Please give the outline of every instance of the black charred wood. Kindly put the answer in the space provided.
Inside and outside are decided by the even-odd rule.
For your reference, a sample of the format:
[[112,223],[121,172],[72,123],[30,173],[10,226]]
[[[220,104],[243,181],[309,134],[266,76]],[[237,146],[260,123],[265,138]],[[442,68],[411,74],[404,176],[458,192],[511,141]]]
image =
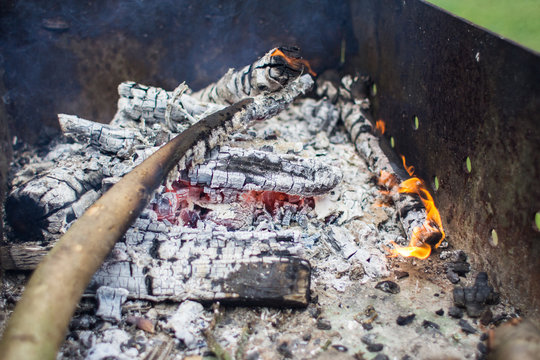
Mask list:
[[499,296],[488,283],[488,277],[486,273],[480,272],[477,277],[473,286],[468,288],[456,287],[453,292],[454,301],[455,305],[466,309],[468,316],[473,317],[481,317],[486,305],[492,305],[498,303],[499,299]]

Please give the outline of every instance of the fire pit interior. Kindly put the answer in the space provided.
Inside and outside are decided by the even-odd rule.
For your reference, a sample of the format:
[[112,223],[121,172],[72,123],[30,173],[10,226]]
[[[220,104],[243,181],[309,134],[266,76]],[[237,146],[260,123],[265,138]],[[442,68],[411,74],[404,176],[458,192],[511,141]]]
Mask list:
[[52,2],[46,7],[27,1],[4,5],[2,53],[5,131],[5,157],[13,147],[13,156],[7,177],[4,235],[0,251],[2,278],[2,313],[4,326],[24,287],[25,279],[59,238],[87,208],[123,176],[174,137],[199,121],[215,121],[218,129],[191,148],[156,191],[147,206],[93,277],[72,320],[60,358],[220,359],[335,358],[352,359],[481,358],[502,353],[492,330],[503,323],[527,319],[535,337],[539,303],[539,191],[537,186],[539,138],[533,119],[540,109],[539,56],[418,1],[363,1],[355,2],[276,2],[184,3],[163,1],[150,4],[127,1],[73,5]]

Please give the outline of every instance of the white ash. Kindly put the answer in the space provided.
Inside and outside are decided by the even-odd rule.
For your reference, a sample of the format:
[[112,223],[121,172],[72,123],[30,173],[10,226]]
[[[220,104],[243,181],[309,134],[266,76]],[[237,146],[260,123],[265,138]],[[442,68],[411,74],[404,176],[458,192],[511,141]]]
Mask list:
[[209,320],[206,316],[203,306],[199,303],[191,301],[185,301],[180,304],[172,316],[166,321],[165,328],[173,331],[175,337],[183,342],[187,348],[191,350],[204,345],[204,340],[200,331],[208,326]]

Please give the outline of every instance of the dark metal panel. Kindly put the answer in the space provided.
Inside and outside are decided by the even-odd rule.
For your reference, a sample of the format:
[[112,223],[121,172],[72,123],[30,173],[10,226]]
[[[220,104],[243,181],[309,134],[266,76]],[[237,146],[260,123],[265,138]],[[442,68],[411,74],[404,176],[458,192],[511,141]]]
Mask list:
[[303,56],[311,60],[315,69],[334,66],[339,62],[341,42],[347,30],[352,37],[350,24],[346,23],[349,12],[349,3],[324,0],[294,1],[287,0],[265,1],[227,1],[217,0],[201,1],[179,0],[140,1],[126,0],[67,1],[10,0],[0,2],[0,68],[5,70],[3,79],[7,92],[1,94],[13,119],[14,134],[31,141],[43,136],[43,125],[57,127],[56,114],[60,112],[77,114],[85,118],[103,122],[110,121],[116,108],[117,86],[122,81],[131,80],[172,90],[183,80],[196,90],[215,80],[231,67],[238,67],[250,63],[273,47],[283,45],[296,45],[301,47]]
[[[437,176],[441,187],[434,195],[449,236],[448,240],[457,248],[464,248],[488,271],[492,282],[524,312],[537,315],[540,303],[540,235],[534,223],[535,213],[540,211],[540,66],[539,55],[471,24],[422,1],[414,0],[365,0],[351,2],[354,31],[360,51],[351,62],[353,66],[373,76],[378,92],[374,99],[375,117],[386,120],[389,130],[386,136],[394,138],[397,152],[406,156],[408,163],[416,166],[419,175],[430,182]],[[490,244],[493,229],[498,234],[498,245]],[[471,172],[466,171],[466,157],[470,158]],[[414,116],[419,118],[419,128],[414,130]]]

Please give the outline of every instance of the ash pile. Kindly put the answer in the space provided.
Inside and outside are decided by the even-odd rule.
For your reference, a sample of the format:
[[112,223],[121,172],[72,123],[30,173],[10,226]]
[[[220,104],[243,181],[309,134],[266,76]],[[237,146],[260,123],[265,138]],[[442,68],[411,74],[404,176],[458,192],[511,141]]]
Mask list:
[[407,191],[399,183],[408,177],[401,164],[391,161],[380,148],[380,132],[368,118],[370,83],[366,77],[325,73],[314,87],[310,65],[299,56],[296,48],[277,48],[239,71],[231,70],[218,81],[195,93],[184,84],[172,91],[131,82],[119,84],[118,112],[109,125],[101,124],[70,115],[58,115],[63,135],[48,145],[47,151],[18,147],[6,210],[8,234],[0,250],[1,265],[6,272],[2,286],[2,308],[7,317],[22,291],[25,271],[32,270],[70,225],[105,191],[169,140],[208,115],[250,96],[256,98],[263,107],[268,96],[288,96],[293,103],[267,120],[255,122],[241,131],[224,125],[222,134],[193,148],[153,196],[152,200],[96,273],[72,321],[59,358],[79,359],[198,359],[207,358],[230,359],[361,359],[482,358],[487,354],[485,331],[514,316],[514,310],[498,298],[484,272],[475,276],[464,252],[450,248],[439,220],[429,218],[420,179]]

